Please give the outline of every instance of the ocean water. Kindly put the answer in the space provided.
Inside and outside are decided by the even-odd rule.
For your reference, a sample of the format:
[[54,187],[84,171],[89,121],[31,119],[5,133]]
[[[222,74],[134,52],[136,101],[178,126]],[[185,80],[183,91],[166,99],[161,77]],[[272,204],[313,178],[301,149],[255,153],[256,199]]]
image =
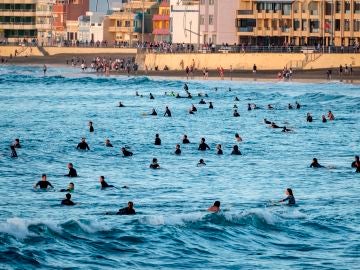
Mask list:
[[[360,176],[350,166],[355,154],[360,154],[360,86],[336,82],[326,83],[267,82],[241,81],[189,81],[189,87],[194,96],[192,100],[164,96],[165,91],[182,92],[184,80],[178,79],[135,77],[107,77],[81,73],[78,69],[50,67],[47,75],[43,77],[41,67],[31,66],[1,66],[0,71],[0,207],[0,269],[268,269],[359,269],[360,241],[360,184]],[[292,187],[298,203],[297,207],[273,206],[268,202],[285,198],[284,189]],[[72,199],[79,204],[72,207],[59,206],[65,194],[57,192],[71,181],[76,184]],[[32,188],[44,172],[56,189],[51,192],[36,192]],[[134,202],[137,216],[104,215],[109,211],[115,212],[130,200]],[[289,133],[282,133],[263,124],[263,117],[295,130]],[[10,158],[9,144],[18,136],[22,144],[17,160]],[[230,156],[236,132],[245,140],[239,144],[243,156]],[[182,146],[182,156],[174,156],[175,145],[181,142],[182,134],[187,134],[192,144]],[[68,161],[73,163],[80,176],[74,180],[64,177]],[[98,181],[99,175],[104,175],[109,184],[113,184],[120,189],[100,190]],[[200,99],[195,95],[200,92],[209,94],[205,101],[213,101],[215,109],[209,110],[207,105],[197,105]],[[84,135],[92,151],[82,153],[74,148]],[[220,200],[223,211],[218,214],[209,214],[206,210],[216,200]],[[205,137],[212,150],[204,152],[196,151],[201,137]],[[334,122],[322,123],[320,117],[331,109],[337,118]],[[327,169],[310,169],[309,164],[315,156]],[[123,158],[119,151],[123,145],[135,153],[132,158]],[[148,168],[153,157],[157,157],[162,168],[154,171]],[[287,104],[299,101],[302,105],[301,110],[287,110]],[[218,142],[224,146],[224,156],[215,155],[215,146]],[[173,112],[173,118],[161,117],[167,104]],[[232,106],[238,104],[241,117],[232,118]],[[155,133],[161,134],[162,146],[153,146]],[[193,102],[199,111],[194,116],[186,113]],[[247,103],[255,103],[263,109],[247,111]],[[95,133],[89,134],[87,124],[90,120],[94,122]],[[306,123],[306,112],[311,112],[315,119],[313,123]],[[145,116],[153,107],[158,111],[159,117]],[[115,148],[104,148],[105,138],[110,139]],[[195,166],[201,157],[208,164],[204,167]],[[271,111],[264,109],[269,102],[277,108]],[[116,107],[120,100],[128,107],[120,108]],[[155,101],[148,98],[149,92],[154,93]],[[135,97],[136,90],[145,97]],[[234,102],[236,95],[241,101]],[[121,189],[125,184],[130,189]]]

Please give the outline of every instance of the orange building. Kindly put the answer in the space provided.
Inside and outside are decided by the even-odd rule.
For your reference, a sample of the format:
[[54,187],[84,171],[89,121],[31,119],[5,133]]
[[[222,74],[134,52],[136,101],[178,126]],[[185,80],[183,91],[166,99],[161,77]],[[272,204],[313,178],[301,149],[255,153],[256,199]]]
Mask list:
[[57,0],[53,8],[53,14],[54,18],[53,25],[53,30],[54,28],[56,38],[59,39],[63,38],[66,33],[66,23],[68,19],[74,21],[78,19],[81,15],[85,15],[88,10],[89,12],[89,0]]
[[153,33],[154,41],[169,41],[171,40],[170,29],[170,4],[168,0],[163,0],[159,7],[159,11],[158,14],[153,15]]

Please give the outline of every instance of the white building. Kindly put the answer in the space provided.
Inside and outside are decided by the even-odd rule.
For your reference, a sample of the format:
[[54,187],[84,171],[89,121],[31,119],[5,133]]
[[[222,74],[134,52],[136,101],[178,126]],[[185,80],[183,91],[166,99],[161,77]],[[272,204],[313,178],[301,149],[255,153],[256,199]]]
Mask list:
[[[194,45],[198,43],[199,33],[199,6],[198,1],[192,1],[170,0],[170,30],[172,38],[172,43],[190,43]],[[200,38],[200,42],[202,41]]]
[[94,41],[92,42],[97,42],[97,41],[101,42],[107,40],[108,36],[107,31],[108,26],[108,22],[104,13],[100,12],[87,12],[85,16],[80,16],[78,22],[78,32],[77,37],[79,41],[84,43]]

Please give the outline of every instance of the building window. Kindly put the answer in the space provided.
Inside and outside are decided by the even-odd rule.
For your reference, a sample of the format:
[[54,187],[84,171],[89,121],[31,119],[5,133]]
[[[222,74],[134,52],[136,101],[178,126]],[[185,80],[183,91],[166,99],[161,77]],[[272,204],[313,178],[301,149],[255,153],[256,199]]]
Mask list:
[[325,15],[332,15],[332,3],[330,2],[326,2],[325,5]]
[[335,10],[336,13],[341,13],[341,2],[340,1],[336,1]]
[[302,21],[302,28],[301,26],[302,30],[303,31],[307,31],[307,21],[308,20],[304,19]]
[[354,13],[356,14],[360,14],[360,2],[354,2]]
[[344,21],[344,31],[350,31],[350,20],[346,19]]
[[276,19],[272,19],[272,29],[276,31],[278,27],[277,20]]
[[346,14],[350,14],[351,6],[350,2],[348,1],[346,1],[345,4],[345,12]]
[[340,31],[341,29],[340,19],[336,19],[335,22],[335,31]]
[[360,20],[354,20],[354,31],[356,32],[360,32]]
[[125,27],[130,27],[131,25],[130,21],[125,21]]
[[209,0],[209,5],[214,5],[215,0]]
[[200,25],[204,25],[205,23],[205,19],[204,15],[200,15]]
[[298,31],[300,28],[300,21],[298,20],[294,20],[293,24],[294,26],[294,31]]
[[213,18],[214,20],[213,16],[214,15],[209,15],[209,25],[213,25]]

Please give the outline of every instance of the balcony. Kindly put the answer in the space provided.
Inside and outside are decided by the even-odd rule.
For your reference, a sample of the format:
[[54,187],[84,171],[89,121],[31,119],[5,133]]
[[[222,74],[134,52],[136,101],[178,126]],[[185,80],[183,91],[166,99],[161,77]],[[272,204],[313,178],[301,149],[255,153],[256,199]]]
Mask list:
[[35,30],[36,28],[36,27],[35,23],[31,24],[20,24],[6,23],[2,22],[0,25],[1,29],[24,30]]
[[120,32],[127,33],[134,32],[133,28],[131,27],[119,27],[113,26],[108,28],[109,30],[107,31],[112,32]]
[[151,20],[156,21],[170,21],[170,17],[169,15],[165,15],[155,14],[157,15],[153,15],[153,19]]
[[237,15],[252,15],[253,13],[253,11],[251,10],[237,10]]
[[239,27],[238,30],[238,32],[253,32],[254,31],[254,27]]

